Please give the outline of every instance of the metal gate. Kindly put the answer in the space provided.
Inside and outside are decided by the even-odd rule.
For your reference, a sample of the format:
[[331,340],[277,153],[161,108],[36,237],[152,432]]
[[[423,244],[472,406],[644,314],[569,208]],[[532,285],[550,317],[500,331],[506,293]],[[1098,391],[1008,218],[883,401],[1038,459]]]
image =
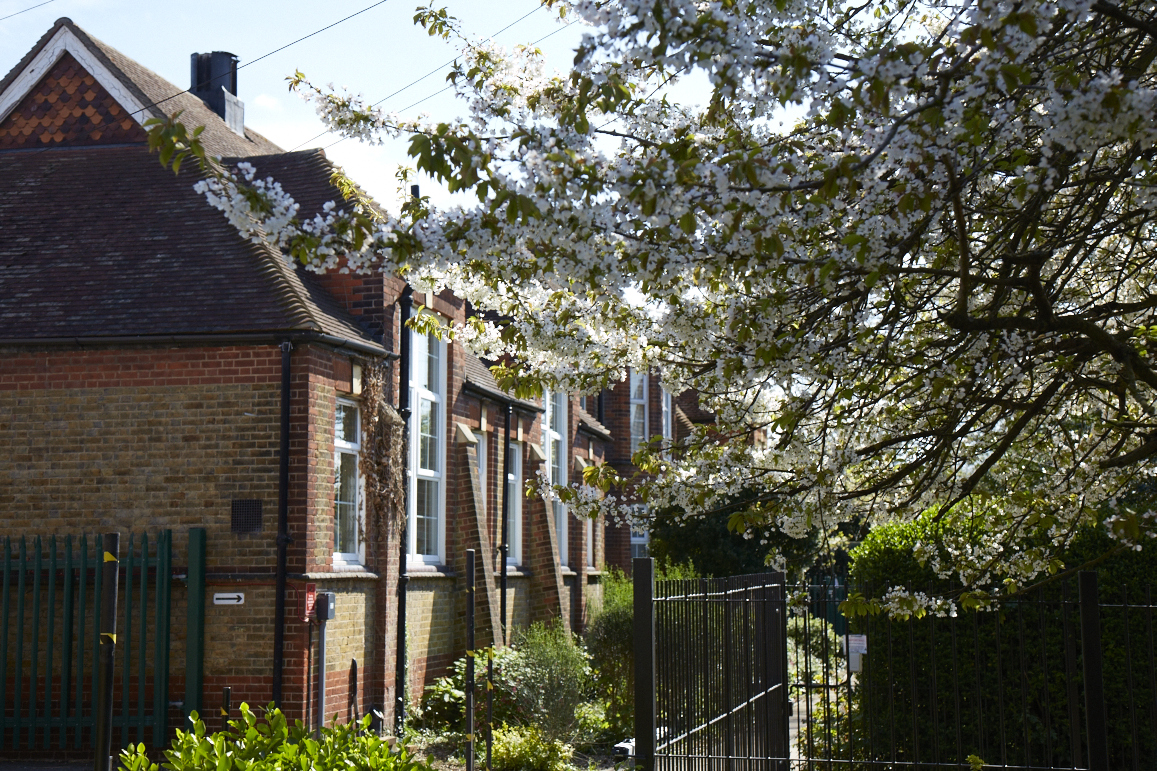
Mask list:
[[654,581],[652,560],[634,560],[636,688],[636,763],[649,771],[786,771],[790,769],[965,769],[979,765],[1029,770],[1157,768],[1157,608],[1150,586],[1098,587],[1097,574],[1088,572],[1009,598],[988,611],[896,620],[882,614],[843,619],[838,611],[847,587],[784,584],[782,573],[687,581]]
[[785,585],[783,574],[771,573],[712,579],[653,581],[653,559],[633,560],[636,665],[636,767],[669,771],[774,771],[786,768],[789,747]]
[[[102,575],[106,568],[99,536],[4,538],[0,558],[0,751],[89,749],[93,743],[95,715],[93,695],[97,687]],[[114,747],[148,741],[154,746],[163,746],[167,733],[171,567],[171,530],[150,538],[147,534],[131,535],[120,562],[117,640],[118,672],[114,690]]]

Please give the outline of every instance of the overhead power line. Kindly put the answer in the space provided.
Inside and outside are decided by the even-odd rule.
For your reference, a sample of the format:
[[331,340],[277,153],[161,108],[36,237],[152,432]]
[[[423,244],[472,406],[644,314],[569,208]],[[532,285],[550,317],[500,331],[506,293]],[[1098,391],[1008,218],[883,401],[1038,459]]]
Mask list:
[[379,1],[329,25],[313,32],[247,63],[237,68],[240,70],[290,47],[298,43],[317,35],[366,12],[389,1],[390,0],[379,0]]
[[[454,57],[404,86],[371,105],[372,107],[376,107],[442,70],[453,63],[458,57]],[[529,12],[490,36],[494,38],[521,22],[539,10],[542,6],[536,6]],[[331,132],[326,130],[294,147],[291,151],[295,151],[325,136]],[[444,88],[438,94],[442,93],[448,89]]]
[[[400,112],[404,112],[417,106],[452,89],[453,83],[401,109]],[[446,66],[453,63],[454,58],[445,64],[395,92],[389,96],[398,94]],[[553,31],[533,42],[529,45],[536,45],[575,23],[573,21],[559,27]],[[495,37],[529,16],[529,12],[520,19],[507,26],[490,37]],[[323,148],[327,150],[344,141],[348,138],[344,136]],[[331,132],[327,131],[316,136],[294,149],[298,149],[305,144],[312,142]],[[377,106],[391,97],[386,97],[372,106]]]
[[49,4],[56,1],[54,0],[46,0],[46,1],[19,11],[0,18],[1,22],[14,17]]
[[[265,54],[242,65],[238,66],[237,71],[260,61],[343,23],[372,9],[384,4],[390,0],[380,0],[354,13]],[[190,89],[185,89],[170,96],[141,108],[140,112],[164,103],[185,93],[190,93]],[[230,73],[225,73],[205,82],[210,84],[227,76]],[[47,0],[52,3],[55,0]]]

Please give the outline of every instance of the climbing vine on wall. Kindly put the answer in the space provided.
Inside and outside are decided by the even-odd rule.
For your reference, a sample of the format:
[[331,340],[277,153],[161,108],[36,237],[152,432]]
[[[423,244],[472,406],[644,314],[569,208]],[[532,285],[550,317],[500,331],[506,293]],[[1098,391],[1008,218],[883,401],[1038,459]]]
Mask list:
[[[385,543],[393,542],[404,520],[403,420],[387,399],[390,369],[384,361],[365,365],[363,372],[363,392],[364,423],[363,450],[360,462],[361,470],[366,486],[367,517],[372,521],[373,532],[385,537]],[[368,545],[373,549],[375,541],[371,540]]]

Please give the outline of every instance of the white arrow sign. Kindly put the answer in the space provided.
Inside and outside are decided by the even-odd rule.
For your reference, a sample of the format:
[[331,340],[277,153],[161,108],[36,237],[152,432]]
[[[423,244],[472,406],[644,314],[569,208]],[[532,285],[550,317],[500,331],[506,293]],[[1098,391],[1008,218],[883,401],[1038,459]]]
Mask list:
[[236,593],[214,593],[213,600],[214,605],[240,605],[244,604],[245,594],[238,592]]

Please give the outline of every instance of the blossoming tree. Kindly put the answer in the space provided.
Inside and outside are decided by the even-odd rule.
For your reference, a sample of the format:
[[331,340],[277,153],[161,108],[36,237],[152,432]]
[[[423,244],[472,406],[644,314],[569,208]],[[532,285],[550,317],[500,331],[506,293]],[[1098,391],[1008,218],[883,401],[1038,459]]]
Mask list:
[[[243,231],[316,268],[398,271],[423,288],[449,288],[503,323],[477,319],[454,334],[478,354],[508,363],[499,372],[506,384],[530,392],[541,384],[586,391],[623,378],[626,366],[656,372],[668,390],[694,389],[718,420],[672,453],[656,445],[638,458],[648,473],[639,493],[656,508],[672,507],[697,517],[741,496],[748,504],[730,514],[734,529],[803,535],[934,510],[953,535],[926,550],[940,572],[972,586],[1014,590],[1059,568],[1054,556],[1083,525],[1098,520],[1128,549],[1149,536],[1150,512],[1127,495],[1151,476],[1157,445],[1155,198],[1157,12],[1147,3],[1073,0],[542,0],[591,25],[569,73],[548,77],[536,51],[466,41],[452,75],[467,114],[460,124],[405,121],[297,76],[292,80],[334,132],[372,142],[383,135],[409,135],[415,165],[472,203],[440,212],[412,200],[397,218],[375,210],[356,193],[308,220],[274,181],[216,167],[179,123],[158,124],[152,134],[167,163],[198,153],[211,170],[201,188]],[[661,86],[698,72],[710,79],[709,100],[693,108],[656,96]],[[590,469],[584,485],[562,493],[582,512],[615,505],[592,490],[617,481],[608,470]],[[415,18],[435,33],[457,37],[453,19],[431,6]],[[893,606],[904,612],[942,603],[896,594]]]

